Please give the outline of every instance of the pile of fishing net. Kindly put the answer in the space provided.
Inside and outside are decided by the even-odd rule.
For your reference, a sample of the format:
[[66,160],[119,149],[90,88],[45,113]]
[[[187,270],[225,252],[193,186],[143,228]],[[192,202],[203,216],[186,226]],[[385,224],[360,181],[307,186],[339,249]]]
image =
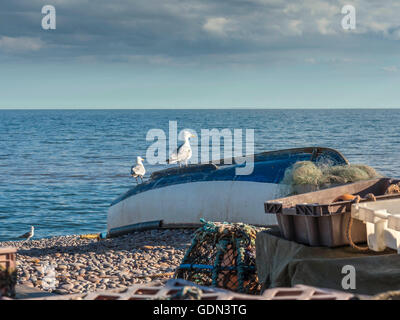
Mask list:
[[282,184],[292,186],[306,185],[319,187],[342,184],[382,177],[373,168],[366,165],[355,164],[331,166],[318,164],[310,161],[301,161],[295,163],[292,167],[288,168],[285,172]]
[[259,228],[241,223],[231,223],[207,222],[201,218],[203,226],[196,231],[192,242],[175,274],[175,278],[179,278],[191,281],[199,285],[219,287],[237,292],[251,294],[259,294],[261,287],[259,283],[256,271],[255,244],[256,234],[265,228]]

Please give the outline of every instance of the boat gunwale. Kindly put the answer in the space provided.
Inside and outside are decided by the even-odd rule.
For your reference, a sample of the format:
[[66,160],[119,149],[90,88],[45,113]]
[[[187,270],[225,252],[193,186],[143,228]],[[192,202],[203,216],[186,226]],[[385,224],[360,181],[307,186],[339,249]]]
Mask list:
[[[254,162],[262,162],[262,157],[275,156],[290,154],[294,154],[293,155],[302,153],[305,154],[311,154],[311,160],[315,159],[319,156],[325,152],[330,152],[339,156],[340,160],[344,162],[345,164],[349,164],[348,160],[344,156],[343,154],[336,150],[331,148],[319,147],[302,147],[300,148],[295,148],[287,149],[272,151],[268,151],[260,153],[254,154]],[[174,174],[168,174],[168,171],[172,169],[167,167],[167,169],[156,171],[160,176],[160,178],[153,180],[151,179],[140,185],[145,185],[151,183],[157,183],[156,181],[163,177],[176,175],[177,176],[181,175],[185,173],[189,173],[191,172],[184,169],[184,168],[180,170],[184,171],[179,173],[180,169],[181,168],[177,168],[177,172]],[[132,193],[132,190],[135,190],[140,184],[131,188],[127,191],[114,200],[110,205],[111,207],[133,196],[137,193]],[[198,164],[191,167],[194,170],[201,168],[203,166],[209,167],[214,162],[210,162],[206,164]],[[162,172],[167,172],[164,176]],[[228,165],[234,165],[233,163]],[[219,167],[215,168],[218,170]],[[227,160],[221,159],[223,161]]]
[[[260,162],[264,160],[259,158],[271,156],[276,156],[288,154],[293,154],[304,153],[314,155],[313,157],[316,158],[324,152],[328,151],[329,152],[336,153],[348,166],[349,162],[347,159],[341,152],[336,150],[332,148],[324,147],[315,147],[305,147],[284,149],[280,150],[266,151],[258,153],[252,155],[255,162]],[[182,168],[178,167],[168,168],[156,171],[153,172],[151,176],[154,175],[158,176],[156,179],[165,175],[170,175],[175,174],[177,175],[190,172],[190,170],[184,170],[189,168],[193,170],[204,168],[208,168],[213,164],[217,169],[223,166],[235,165],[234,160],[245,160],[249,158],[248,156],[239,156],[241,157],[224,158],[217,160],[213,160],[207,163],[193,164]],[[176,173],[175,170],[170,169],[176,169]]]

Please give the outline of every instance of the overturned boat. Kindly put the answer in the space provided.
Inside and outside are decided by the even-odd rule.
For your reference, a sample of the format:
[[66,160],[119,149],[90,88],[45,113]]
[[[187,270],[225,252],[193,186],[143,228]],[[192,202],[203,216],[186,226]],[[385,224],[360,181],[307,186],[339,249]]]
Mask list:
[[236,169],[246,164],[237,164],[233,161],[222,160],[217,164],[212,162],[207,164],[191,165],[183,168],[177,167],[154,172],[148,181],[134,187],[113,201],[109,209],[107,223],[108,234],[112,236],[144,228],[159,227],[188,227],[198,225],[201,218],[212,221],[241,222],[254,225],[277,225],[276,216],[265,216],[263,202],[287,195],[282,193],[282,188],[280,184],[287,168],[299,161],[311,161],[317,163],[328,163],[332,165],[345,165],[349,163],[341,153],[333,149],[318,147],[308,147],[259,153],[253,156],[254,168],[250,175],[236,175]]

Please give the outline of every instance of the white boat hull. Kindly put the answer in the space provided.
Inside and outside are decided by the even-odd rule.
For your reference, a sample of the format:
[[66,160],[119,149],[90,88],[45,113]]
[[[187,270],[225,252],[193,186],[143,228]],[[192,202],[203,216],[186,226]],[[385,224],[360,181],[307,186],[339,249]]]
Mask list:
[[279,184],[245,181],[204,181],[172,185],[135,194],[109,207],[107,226],[108,230],[134,224],[162,220],[163,225],[174,224],[199,224],[201,218],[211,221],[241,222],[256,225],[277,225],[276,216],[264,214],[264,202],[283,196]]

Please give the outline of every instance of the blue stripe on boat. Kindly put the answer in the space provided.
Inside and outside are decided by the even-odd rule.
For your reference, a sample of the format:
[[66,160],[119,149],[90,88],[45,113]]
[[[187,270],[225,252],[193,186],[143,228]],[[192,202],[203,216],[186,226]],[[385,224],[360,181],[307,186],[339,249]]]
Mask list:
[[116,199],[111,205],[112,206],[136,194],[151,190],[173,185],[195,182],[214,181],[244,181],[277,184],[281,182],[284,176],[285,170],[298,161],[328,162],[332,165],[344,165],[349,163],[340,153],[335,150],[327,148],[314,148],[289,149],[280,151],[268,152],[254,155],[254,170],[252,174],[248,175],[236,175],[236,167],[245,167],[245,164],[241,165],[234,164],[232,165],[223,165],[216,170],[212,170],[208,167],[201,171],[197,170],[186,172],[162,176],[158,178],[147,181],[134,187],[127,192]]

